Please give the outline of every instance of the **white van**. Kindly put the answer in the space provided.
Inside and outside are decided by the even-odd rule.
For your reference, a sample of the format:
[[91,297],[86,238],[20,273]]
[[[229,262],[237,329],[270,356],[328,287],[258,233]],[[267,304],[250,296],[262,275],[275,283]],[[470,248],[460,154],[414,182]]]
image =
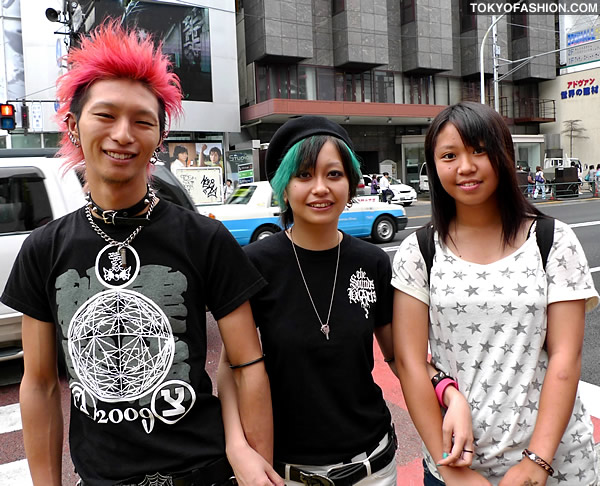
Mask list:
[[422,192],[429,191],[429,187],[426,162],[425,164],[424,162],[421,166],[419,173],[419,191]]

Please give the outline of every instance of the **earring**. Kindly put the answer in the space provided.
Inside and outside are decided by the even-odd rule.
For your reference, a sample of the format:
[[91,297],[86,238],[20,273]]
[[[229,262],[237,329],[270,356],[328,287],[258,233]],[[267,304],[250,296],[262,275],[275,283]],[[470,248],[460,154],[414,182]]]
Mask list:
[[149,162],[153,165],[155,165],[158,161],[158,155],[159,151],[157,147],[150,158]]
[[80,146],[80,142],[79,141],[74,135],[71,131],[68,131],[68,136],[71,143],[77,148],[81,147]]

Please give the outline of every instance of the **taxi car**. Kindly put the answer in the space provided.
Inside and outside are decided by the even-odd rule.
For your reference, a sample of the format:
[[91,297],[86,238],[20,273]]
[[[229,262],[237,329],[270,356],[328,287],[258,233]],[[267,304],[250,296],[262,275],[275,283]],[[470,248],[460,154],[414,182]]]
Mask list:
[[[199,212],[214,219],[220,220],[236,239],[240,245],[246,245],[257,240],[267,237],[281,230],[280,207],[270,185],[267,181],[262,181],[240,185],[224,204],[216,206],[201,206],[197,208]],[[339,229],[353,236],[360,237],[371,237],[376,243],[385,243],[394,240],[396,232],[405,228],[407,224],[407,217],[403,207],[379,202],[377,196],[359,196],[353,200],[352,206],[344,210],[339,219]]]

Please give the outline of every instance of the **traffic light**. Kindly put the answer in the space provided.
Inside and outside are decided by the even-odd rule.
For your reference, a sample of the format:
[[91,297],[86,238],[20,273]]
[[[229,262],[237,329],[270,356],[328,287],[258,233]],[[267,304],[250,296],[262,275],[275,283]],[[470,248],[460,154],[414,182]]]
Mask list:
[[22,127],[25,133],[26,135],[29,128],[29,109],[24,103],[21,107],[21,117]]
[[0,128],[4,130],[10,131],[15,129],[16,125],[15,116],[15,110],[13,104],[0,104]]

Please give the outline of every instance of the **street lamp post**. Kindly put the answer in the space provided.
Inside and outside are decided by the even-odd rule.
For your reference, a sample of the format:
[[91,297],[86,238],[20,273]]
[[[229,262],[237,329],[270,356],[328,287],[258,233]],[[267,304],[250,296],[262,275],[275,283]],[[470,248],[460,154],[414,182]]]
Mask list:
[[492,19],[492,23],[486,32],[482,40],[480,48],[480,102],[485,105],[485,87],[484,64],[484,47],[488,36],[493,29],[494,32],[493,37],[494,43],[493,60],[494,86],[495,110],[499,111],[497,78],[498,74],[497,51],[496,52],[497,34],[496,26],[497,24],[505,14],[503,14],[497,17],[493,15]]

